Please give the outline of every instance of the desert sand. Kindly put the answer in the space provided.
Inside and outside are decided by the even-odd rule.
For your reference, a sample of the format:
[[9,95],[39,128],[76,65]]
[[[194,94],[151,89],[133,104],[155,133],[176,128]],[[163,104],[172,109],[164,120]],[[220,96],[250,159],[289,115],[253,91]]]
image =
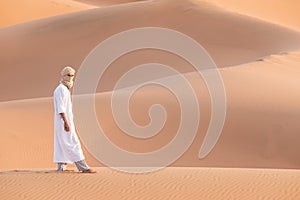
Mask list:
[[300,2],[296,0],[289,0],[283,1],[277,0],[267,1],[269,0],[257,1],[251,1],[229,0],[211,0],[214,2],[227,9],[229,9],[233,12],[239,13],[244,15],[248,15],[254,17],[266,20],[272,23],[280,24],[280,25],[299,30],[300,28],[300,23],[298,19],[299,17],[299,10]]
[[[268,1],[253,1],[253,8],[238,1],[220,1],[216,0],[212,3],[194,0],[182,1],[178,0],[130,1],[102,1],[82,0],[64,8],[64,1],[58,1],[63,13],[48,6],[44,16],[36,13],[34,20],[24,13],[23,21],[6,21],[9,25],[24,22],[13,26],[0,28],[0,109],[1,133],[0,148],[0,199],[57,199],[61,198],[98,199],[287,199],[300,199],[300,177],[299,142],[300,80],[298,76],[300,72],[300,36],[299,27],[293,16],[300,14],[292,10],[300,5],[291,0],[281,4],[276,1],[274,9],[269,6],[265,13],[259,10],[259,6],[266,5]],[[156,102],[165,106],[168,116],[164,129],[157,135],[147,140],[129,137],[120,130],[114,121],[110,108],[110,101],[114,85],[123,73],[134,66],[149,62],[156,62],[172,66],[182,72],[189,81],[197,95],[201,114],[200,126],[194,141],[188,150],[170,166],[160,171],[146,174],[132,174],[122,173],[106,167],[84,148],[87,162],[97,170],[99,174],[55,173],[55,165],[52,161],[53,153],[53,112],[52,93],[59,81],[59,70],[66,65],[71,65],[78,69],[86,56],[96,45],[113,34],[132,28],[144,26],[156,26],[168,28],[183,32],[196,40],[206,49],[217,64],[225,86],[227,99],[227,113],[223,131],[219,140],[212,152],[202,160],[197,157],[210,120],[211,104],[207,88],[203,80],[188,62],[172,54],[156,50],[143,50],[127,54],[116,60],[106,72],[97,88],[96,103],[97,116],[109,139],[121,148],[135,152],[146,152],[159,149],[174,137],[180,118],[179,106],[174,95],[164,89],[157,87],[146,87],[136,93],[131,100],[130,109],[133,118],[140,126],[149,123],[148,108]],[[17,1],[7,2],[6,12],[14,8]],[[40,8],[38,4],[31,4],[32,8]],[[285,8],[278,12],[276,5]],[[169,79],[163,76],[159,79]]]
[[108,6],[124,4],[135,2],[141,1],[145,1],[143,0],[77,0],[75,1],[86,3],[84,4],[93,5],[99,7]]
[[299,199],[299,172],[294,170],[277,170],[255,169],[234,169],[230,168],[226,169],[212,168],[175,168],[171,167],[163,170],[145,175],[128,174],[119,172],[106,168],[97,168],[98,174],[87,174],[69,173],[59,174],[46,169],[33,171],[6,171],[1,173],[1,192],[6,191],[0,194],[3,199],[59,199],[67,197],[70,199],[167,199],[225,199]]
[[86,4],[71,0],[53,0],[49,1],[45,0],[28,0],[24,1],[14,0],[9,1],[0,1],[0,11],[1,15],[0,22],[0,28],[6,27],[25,22],[33,20],[36,20],[48,17],[53,16],[75,12],[82,10],[91,9],[97,7],[87,4]]

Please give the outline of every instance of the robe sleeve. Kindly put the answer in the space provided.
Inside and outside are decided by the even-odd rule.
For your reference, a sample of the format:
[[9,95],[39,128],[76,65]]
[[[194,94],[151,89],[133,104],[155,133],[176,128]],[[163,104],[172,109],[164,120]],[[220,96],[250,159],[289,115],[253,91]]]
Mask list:
[[55,99],[57,107],[56,110],[57,108],[57,113],[66,113],[67,99],[67,95],[65,91],[64,92],[63,88],[60,88],[57,92]]

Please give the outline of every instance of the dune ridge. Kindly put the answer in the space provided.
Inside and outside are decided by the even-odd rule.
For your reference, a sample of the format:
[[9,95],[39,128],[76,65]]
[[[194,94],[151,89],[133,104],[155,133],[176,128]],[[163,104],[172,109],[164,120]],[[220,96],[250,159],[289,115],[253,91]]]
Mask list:
[[87,4],[86,4],[71,0],[53,0],[49,1],[45,0],[27,0],[23,1],[13,0],[8,1],[0,1],[0,11],[1,15],[0,22],[0,28],[2,28],[30,21],[49,17],[57,15],[75,12],[82,10],[91,9],[97,7]]
[[91,5],[100,7],[107,6],[122,4],[126,4],[140,1],[148,1],[146,0],[76,0],[79,2],[83,2],[83,3]]
[[287,27],[300,31],[299,12],[300,5],[299,1],[295,0],[287,0],[283,1],[277,0],[270,1],[266,0],[250,1],[228,0],[212,0],[217,4],[222,7],[230,10],[234,12],[243,14],[266,20],[270,22],[276,23],[281,25]]

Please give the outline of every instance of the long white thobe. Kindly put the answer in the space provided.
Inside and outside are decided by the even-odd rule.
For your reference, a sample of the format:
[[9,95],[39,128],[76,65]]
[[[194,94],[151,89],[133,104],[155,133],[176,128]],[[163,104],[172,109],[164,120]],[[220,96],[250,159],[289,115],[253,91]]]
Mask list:
[[[70,92],[66,86],[61,84],[54,90],[54,163],[71,163],[79,161],[85,159],[81,147],[80,142],[77,135],[73,119],[72,105]],[[70,127],[70,131],[66,132],[64,128],[64,122],[59,113],[65,113],[68,123]]]

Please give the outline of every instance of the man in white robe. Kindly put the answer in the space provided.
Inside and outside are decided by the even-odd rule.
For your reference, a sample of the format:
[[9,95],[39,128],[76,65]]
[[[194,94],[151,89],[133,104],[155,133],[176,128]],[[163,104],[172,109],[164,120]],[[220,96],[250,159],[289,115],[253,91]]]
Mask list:
[[60,83],[57,87],[54,92],[54,163],[58,163],[58,171],[65,171],[68,163],[69,164],[75,163],[79,171],[86,173],[95,173],[95,170],[91,169],[86,163],[76,131],[73,119],[72,105],[71,98],[70,90],[73,85],[73,79],[75,75],[75,70],[67,65],[61,72],[61,79]]

